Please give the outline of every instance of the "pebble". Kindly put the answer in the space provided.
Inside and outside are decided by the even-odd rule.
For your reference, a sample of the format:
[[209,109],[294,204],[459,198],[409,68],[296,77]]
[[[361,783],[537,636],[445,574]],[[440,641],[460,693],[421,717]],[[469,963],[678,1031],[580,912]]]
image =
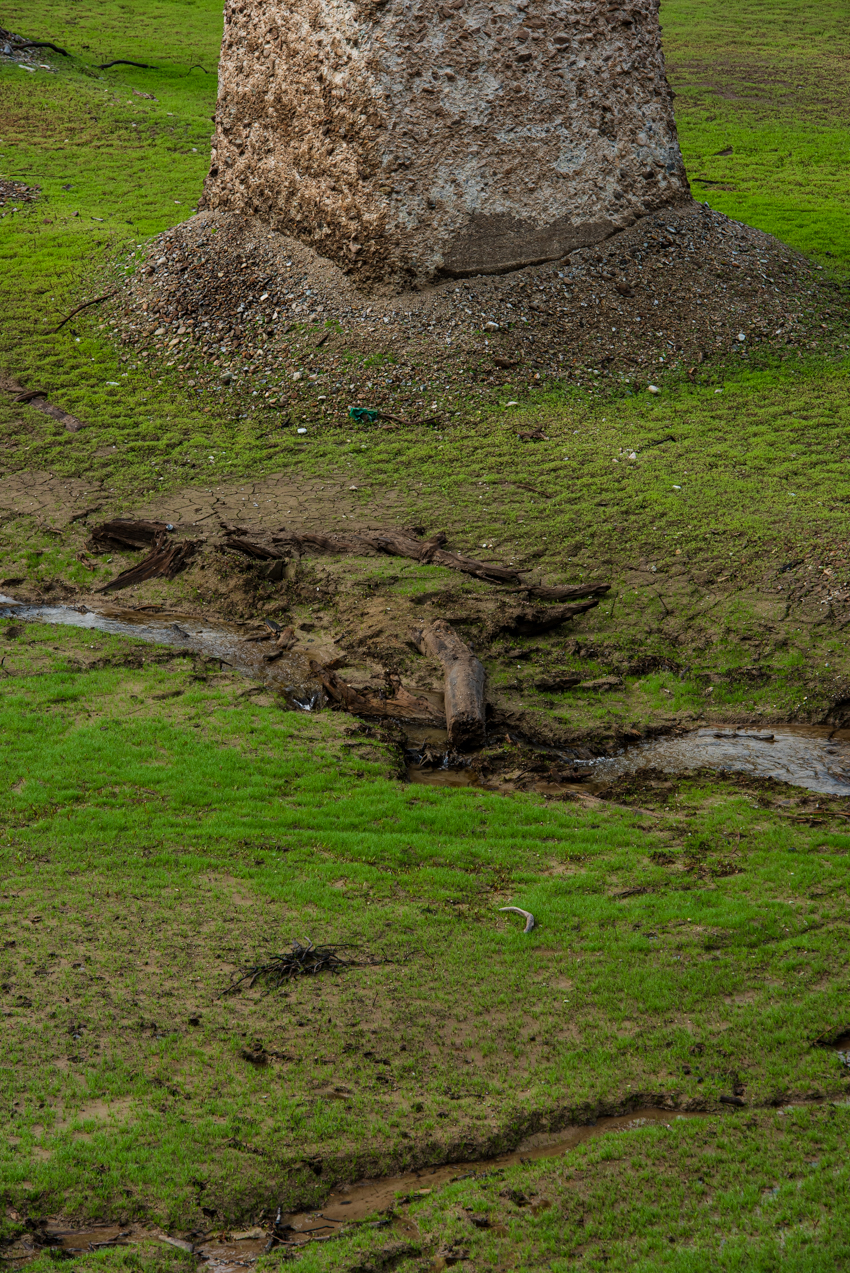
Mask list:
[[[299,242],[270,230],[256,219],[205,211],[155,239],[147,253],[147,268],[130,276],[118,305],[123,343],[139,346],[184,327],[187,333],[180,353],[198,357],[191,370],[202,387],[205,364],[238,356],[248,392],[258,380],[270,392],[284,376],[297,386],[289,407],[321,417],[311,383],[322,389],[327,420],[343,416],[352,398],[373,409],[388,404],[411,420],[447,406],[477,407],[498,402],[504,392],[564,382],[598,394],[614,382],[630,393],[643,387],[656,394],[662,371],[699,380],[704,363],[732,355],[746,360],[763,345],[786,358],[802,348],[828,349],[832,337],[819,326],[825,309],[837,328],[848,313],[848,299],[807,260],[772,237],[694,202],[645,218],[596,247],[583,248],[563,260],[502,275],[443,281],[420,293],[364,295],[339,268]],[[301,368],[310,363],[311,384]]]

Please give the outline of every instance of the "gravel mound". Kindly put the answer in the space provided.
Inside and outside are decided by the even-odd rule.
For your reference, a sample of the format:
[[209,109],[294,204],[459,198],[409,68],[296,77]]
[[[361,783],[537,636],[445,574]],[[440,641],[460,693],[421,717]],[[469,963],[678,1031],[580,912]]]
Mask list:
[[348,404],[382,407],[413,421],[437,408],[470,408],[544,382],[590,386],[616,381],[636,391],[659,383],[670,371],[699,379],[701,365],[734,354],[747,360],[767,347],[786,356],[805,349],[846,349],[848,296],[815,265],[772,237],[691,201],[640,221],[600,245],[575,252],[563,260],[502,275],[447,281],[420,292],[364,294],[339,268],[296,241],[276,233],[255,219],[205,211],[155,240],[121,300],[121,326],[126,344],[145,346],[143,356],[184,368],[185,384],[201,395],[253,390],[253,409],[269,404],[292,418],[344,417]]

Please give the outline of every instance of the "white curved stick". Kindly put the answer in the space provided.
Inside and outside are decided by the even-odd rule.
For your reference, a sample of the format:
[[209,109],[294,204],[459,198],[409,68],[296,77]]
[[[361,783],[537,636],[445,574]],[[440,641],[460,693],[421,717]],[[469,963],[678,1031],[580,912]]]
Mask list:
[[535,926],[535,919],[531,912],[515,906],[508,906],[499,908],[500,911],[517,913],[525,918],[526,922],[523,932],[528,934]]

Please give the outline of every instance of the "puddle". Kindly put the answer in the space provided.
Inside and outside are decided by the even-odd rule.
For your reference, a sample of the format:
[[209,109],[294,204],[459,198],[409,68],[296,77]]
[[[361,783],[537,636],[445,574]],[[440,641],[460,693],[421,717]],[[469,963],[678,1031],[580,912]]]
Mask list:
[[[252,642],[245,639],[258,631],[259,624],[213,623],[169,609],[131,609],[114,605],[104,605],[95,611],[83,605],[76,607],[27,604],[0,595],[0,618],[11,618],[24,622],[41,622],[130,637],[147,642],[171,646],[201,654],[263,683],[276,692],[283,692],[294,707],[309,711],[321,707],[322,693],[309,669],[310,651],[298,646],[271,662],[265,662],[265,656],[275,652],[274,639]],[[301,640],[307,645],[310,639],[305,635]]]
[[769,777],[816,792],[833,795],[850,795],[850,729],[835,730],[828,726],[783,725],[774,728],[743,730],[706,727],[682,735],[663,737],[635,745],[614,756],[575,764],[590,773],[594,784],[651,766],[671,774],[701,767],[744,772],[759,777]]
[[828,726],[782,725],[768,730],[741,730],[707,727],[630,746],[615,755],[583,760],[562,752],[532,744],[530,750],[552,759],[559,758],[565,768],[574,771],[558,779],[535,777],[533,767],[511,773],[481,775],[447,752],[437,739],[407,748],[407,779],[414,783],[446,787],[474,787],[489,791],[522,790],[555,795],[568,793],[593,799],[595,793],[620,776],[651,767],[671,775],[698,768],[744,772],[756,777],[773,778],[820,794],[850,795],[850,730],[836,730]]

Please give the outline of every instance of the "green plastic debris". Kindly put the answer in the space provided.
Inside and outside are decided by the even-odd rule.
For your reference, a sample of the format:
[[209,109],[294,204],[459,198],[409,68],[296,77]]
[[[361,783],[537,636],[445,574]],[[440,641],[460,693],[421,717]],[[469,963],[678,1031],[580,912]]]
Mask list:
[[380,418],[380,412],[376,410],[359,407],[349,407],[348,412],[349,418],[358,423],[376,423]]

